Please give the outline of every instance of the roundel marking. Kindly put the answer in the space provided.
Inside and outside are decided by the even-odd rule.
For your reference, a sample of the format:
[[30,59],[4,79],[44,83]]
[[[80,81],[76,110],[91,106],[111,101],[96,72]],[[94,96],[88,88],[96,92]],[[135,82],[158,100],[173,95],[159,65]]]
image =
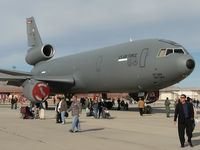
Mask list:
[[48,85],[44,83],[38,82],[40,83],[38,83],[33,87],[32,94],[35,99],[36,100],[41,101],[46,99],[46,97],[47,99],[50,93],[50,89]]

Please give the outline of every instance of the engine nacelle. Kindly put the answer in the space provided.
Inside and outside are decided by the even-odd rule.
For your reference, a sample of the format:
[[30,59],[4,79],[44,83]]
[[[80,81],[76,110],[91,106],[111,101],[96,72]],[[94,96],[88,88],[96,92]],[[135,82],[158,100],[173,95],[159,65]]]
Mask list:
[[55,51],[51,45],[49,44],[45,44],[47,45],[44,45],[40,47],[33,47],[29,49],[27,53],[26,58],[25,58],[27,63],[31,65],[34,65],[41,61],[44,61],[50,59],[54,56],[55,52]]
[[33,102],[40,102],[46,100],[50,94],[50,90],[49,86],[45,83],[40,81],[32,80],[26,80],[23,84],[23,95],[28,99]]

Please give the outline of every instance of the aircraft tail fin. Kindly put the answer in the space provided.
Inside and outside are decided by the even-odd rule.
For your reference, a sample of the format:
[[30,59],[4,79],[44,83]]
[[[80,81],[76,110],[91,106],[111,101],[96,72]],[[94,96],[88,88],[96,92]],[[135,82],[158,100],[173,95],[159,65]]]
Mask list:
[[34,17],[31,17],[26,19],[27,29],[27,30],[28,46],[31,47],[36,47],[41,46],[43,45],[38,29],[35,22]]
[[49,60],[50,59],[54,56],[55,50],[54,50],[52,45],[48,44],[43,44],[38,30],[35,22],[34,17],[31,17],[26,19],[27,29],[28,46],[30,47],[27,52],[26,58],[25,59],[27,63],[31,65],[35,65],[40,62],[43,61]]

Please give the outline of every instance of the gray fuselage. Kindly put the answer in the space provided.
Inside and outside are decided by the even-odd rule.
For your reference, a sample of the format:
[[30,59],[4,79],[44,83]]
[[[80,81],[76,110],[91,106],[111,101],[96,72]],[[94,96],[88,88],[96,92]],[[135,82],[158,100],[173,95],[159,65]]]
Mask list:
[[[73,77],[75,82],[74,86],[69,88],[67,85],[51,85],[52,92],[57,92],[64,93],[68,92],[73,93],[106,92],[124,92],[151,91],[161,89],[168,86],[172,85],[180,81],[190,74],[194,67],[188,68],[186,64],[188,60],[193,60],[193,59],[184,48],[180,45],[174,42],[165,40],[153,39],[147,40],[140,40],[103,48],[59,58],[47,61],[40,62],[39,64],[36,64],[32,70],[33,78],[36,76],[60,76]],[[179,48],[183,49],[184,53],[175,53],[175,52],[168,55],[159,56],[160,49],[174,49]]]

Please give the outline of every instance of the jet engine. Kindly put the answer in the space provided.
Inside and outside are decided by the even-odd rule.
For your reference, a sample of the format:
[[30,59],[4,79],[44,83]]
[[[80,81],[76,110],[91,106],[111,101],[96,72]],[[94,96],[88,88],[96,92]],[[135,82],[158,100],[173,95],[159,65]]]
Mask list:
[[45,44],[47,45],[43,45],[38,47],[33,47],[29,49],[27,53],[26,58],[25,58],[27,63],[31,65],[34,65],[41,61],[43,61],[51,59],[54,55],[55,54],[55,50],[53,48],[50,44]]
[[23,95],[28,99],[33,102],[40,102],[46,100],[50,94],[50,90],[49,86],[45,83],[40,81],[34,80],[30,79],[32,80],[26,80],[23,84]]

